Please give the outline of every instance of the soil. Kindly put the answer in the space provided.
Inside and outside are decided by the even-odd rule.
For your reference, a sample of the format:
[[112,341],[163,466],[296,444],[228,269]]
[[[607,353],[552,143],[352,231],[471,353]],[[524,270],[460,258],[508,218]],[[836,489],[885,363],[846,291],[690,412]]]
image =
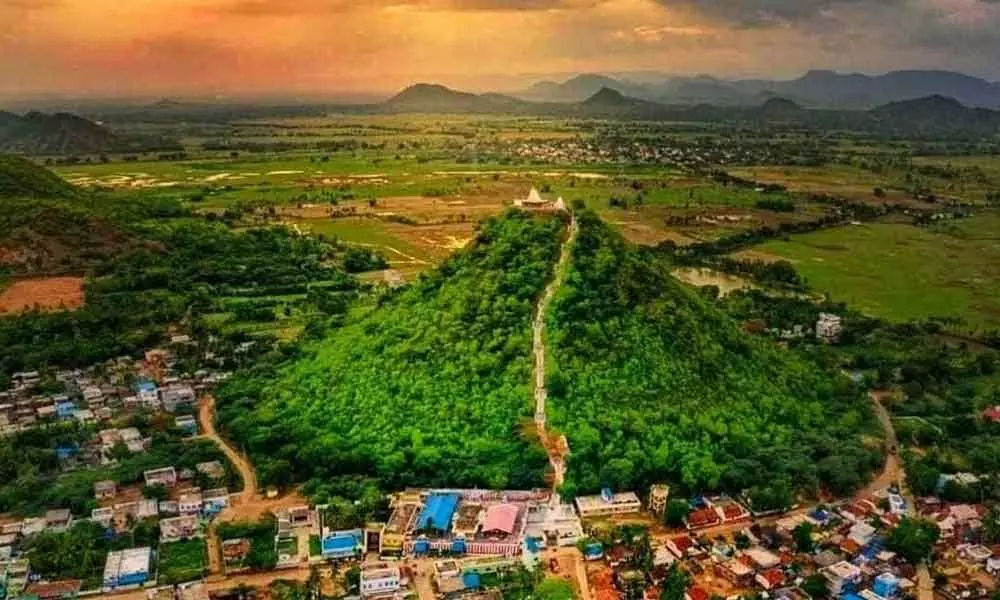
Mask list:
[[28,279],[16,280],[0,294],[0,314],[7,313],[17,313],[37,307],[44,311],[51,311],[72,310],[81,307],[84,301],[83,278],[77,277],[50,277],[52,278]]

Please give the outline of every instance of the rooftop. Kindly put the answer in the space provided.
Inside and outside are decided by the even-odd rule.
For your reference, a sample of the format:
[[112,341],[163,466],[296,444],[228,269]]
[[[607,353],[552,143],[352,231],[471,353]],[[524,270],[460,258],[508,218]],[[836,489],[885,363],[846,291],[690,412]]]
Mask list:
[[456,493],[433,493],[428,496],[423,510],[418,519],[416,528],[420,530],[433,529],[440,531],[446,531],[450,529],[452,517],[458,505],[460,496]]

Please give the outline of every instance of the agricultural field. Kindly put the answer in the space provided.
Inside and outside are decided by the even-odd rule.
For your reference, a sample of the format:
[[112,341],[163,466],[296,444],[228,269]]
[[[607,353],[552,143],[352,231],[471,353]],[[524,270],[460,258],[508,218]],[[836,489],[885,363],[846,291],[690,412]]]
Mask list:
[[869,314],[897,321],[943,316],[961,317],[971,329],[996,328],[1000,323],[1000,214],[991,210],[971,218],[946,222],[926,227],[917,227],[907,223],[881,222],[820,231],[768,242],[754,248],[759,252],[789,260],[814,288]]

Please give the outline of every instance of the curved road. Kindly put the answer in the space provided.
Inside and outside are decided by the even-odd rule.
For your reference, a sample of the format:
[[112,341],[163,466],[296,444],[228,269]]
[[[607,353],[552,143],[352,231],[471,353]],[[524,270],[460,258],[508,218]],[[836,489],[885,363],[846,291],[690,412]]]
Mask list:
[[244,454],[231,446],[228,441],[219,436],[214,424],[215,406],[215,398],[211,394],[202,398],[199,409],[199,420],[202,431],[202,436],[211,440],[218,446],[237,470],[243,482],[243,490],[240,495],[240,500],[245,503],[258,499],[259,495],[257,478],[253,466]]
[[[905,472],[901,461],[898,456],[898,440],[891,420],[891,416],[875,392],[868,393],[876,415],[885,432],[885,441],[887,452],[886,464],[882,474],[864,490],[863,494],[868,495],[878,489],[883,489],[894,483],[898,484],[900,492],[907,504],[908,510],[912,510],[916,507],[915,499],[906,486]],[[918,600],[934,600],[933,580],[930,574],[928,565],[925,561],[917,565],[918,583],[917,581]]]

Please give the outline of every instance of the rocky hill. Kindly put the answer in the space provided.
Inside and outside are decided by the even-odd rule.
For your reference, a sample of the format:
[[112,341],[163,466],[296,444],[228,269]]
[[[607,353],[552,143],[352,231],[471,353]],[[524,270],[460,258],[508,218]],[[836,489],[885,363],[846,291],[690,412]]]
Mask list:
[[47,114],[33,111],[19,117],[10,113],[0,113],[0,151],[34,155],[66,155],[97,154],[111,151],[119,144],[118,137],[106,128],[90,120],[68,113]]

